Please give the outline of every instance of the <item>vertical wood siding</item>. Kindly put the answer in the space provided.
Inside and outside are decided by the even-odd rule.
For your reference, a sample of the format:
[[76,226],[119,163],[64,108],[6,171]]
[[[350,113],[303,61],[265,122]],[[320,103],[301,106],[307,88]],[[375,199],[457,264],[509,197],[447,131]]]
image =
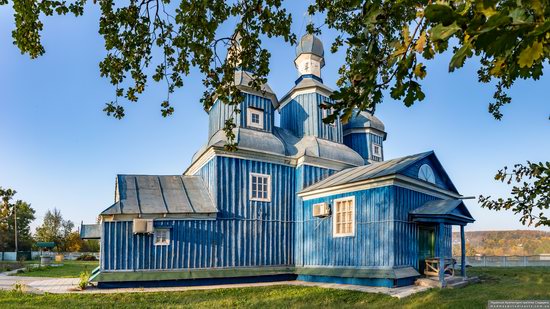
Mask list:
[[295,135],[299,137],[308,136],[314,136],[340,143],[343,143],[342,126],[340,120],[336,121],[334,126],[322,123],[322,112],[319,105],[326,101],[332,102],[330,99],[320,94],[313,92],[313,93],[298,95],[292,100],[280,109],[280,117],[281,127],[290,131]]
[[[395,244],[394,250],[395,254],[395,266],[412,266],[418,269],[418,224],[409,221],[409,212],[422,206],[425,202],[438,199],[437,198],[426,194],[395,186],[393,187],[395,199],[394,216]],[[444,256],[451,256],[452,244],[452,226],[445,226],[445,238],[443,252]],[[439,237],[436,226],[435,239],[436,244],[435,253],[439,252]]]
[[[300,191],[304,188],[314,183],[322,180],[336,172],[335,170],[306,165],[301,165],[296,168],[295,184],[296,192]],[[294,244],[294,260],[296,265],[300,266],[304,265],[303,253],[304,247],[304,212],[302,200],[301,198],[296,196],[294,224],[295,225]]]
[[[390,186],[337,195],[305,201],[303,206],[304,218],[304,241],[303,260],[304,266],[347,267],[393,267],[393,252],[392,241],[393,237],[391,204],[394,192]],[[333,207],[333,200],[340,197],[355,196],[355,236],[349,237],[333,237],[333,216],[325,218],[313,218],[312,213],[312,205],[316,203],[327,202]]]
[[351,148],[359,154],[364,159],[366,163],[369,159],[370,153],[370,145],[368,141],[367,134],[363,133],[352,133],[344,136],[344,144]]
[[226,120],[233,117],[237,127],[246,127],[247,119],[247,110],[248,106],[264,110],[264,130],[272,133],[274,124],[274,109],[271,100],[266,98],[251,94],[244,93],[244,101],[239,105],[240,113],[238,114],[232,113],[236,107],[225,104],[218,100],[213,105],[209,113],[209,137],[213,136],[219,130],[223,129]]
[[[215,157],[216,163],[203,169],[205,175],[212,173],[205,170],[215,166],[217,192],[216,198],[219,211],[217,220],[155,220],[155,227],[171,228],[171,245],[161,246],[154,246],[152,235],[132,234],[132,221],[104,222],[102,242],[103,257],[101,263],[101,270],[138,270],[206,268],[293,265],[293,227],[292,223],[295,193],[294,186],[294,168],[276,164],[223,157]],[[249,181],[250,172],[270,174],[272,178],[272,202],[248,201]]]

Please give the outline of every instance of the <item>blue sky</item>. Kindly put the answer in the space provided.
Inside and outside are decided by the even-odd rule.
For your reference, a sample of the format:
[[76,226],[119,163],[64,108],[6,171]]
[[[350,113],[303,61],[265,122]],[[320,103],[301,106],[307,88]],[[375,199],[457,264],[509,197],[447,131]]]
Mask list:
[[[112,99],[113,89],[107,80],[99,77],[98,63],[105,54],[102,38],[98,34],[98,7],[88,4],[85,16],[77,19],[70,16],[47,18],[42,35],[47,54],[33,61],[12,45],[13,16],[10,8],[0,5],[0,133],[2,137],[0,156],[0,185],[18,190],[17,198],[29,201],[37,211],[37,225],[41,221],[46,210],[56,207],[68,218],[76,222],[94,222],[98,213],[112,204],[114,197],[114,182],[116,174],[128,173],[145,174],[181,174],[188,165],[194,152],[207,140],[207,115],[198,102],[203,90],[199,75],[194,74],[185,79],[185,86],[171,97],[177,112],[170,118],[161,118],[159,105],[165,94],[164,85],[150,84],[139,102],[128,106],[125,119],[120,121],[106,116],[102,111],[104,103]],[[409,108],[388,98],[377,110],[377,115],[386,125],[388,136],[385,146],[385,157],[390,158],[430,150],[434,150],[461,193],[468,196],[487,195],[506,196],[508,187],[493,180],[494,173],[501,167],[526,160],[541,161],[550,159],[550,108],[547,89],[550,84],[549,70],[540,81],[518,81],[510,92],[514,103],[503,108],[504,120],[496,122],[486,110],[492,97],[493,86],[477,83],[476,64],[471,61],[462,69],[451,74],[446,71],[451,54],[445,54],[437,60],[428,62],[428,75],[423,84],[427,99]],[[264,42],[272,54],[270,85],[280,97],[290,89],[297,75],[293,62],[295,49],[277,38]],[[525,229],[518,221],[518,217],[508,212],[495,212],[481,209],[475,200],[467,200],[467,205],[477,221],[466,230]],[[327,51],[334,34],[326,30],[321,36],[326,48],[326,65],[323,71],[323,79],[328,86],[335,87],[338,66],[343,62],[343,53],[331,54]],[[290,10],[294,15],[294,32],[303,35],[305,3],[294,1]]]

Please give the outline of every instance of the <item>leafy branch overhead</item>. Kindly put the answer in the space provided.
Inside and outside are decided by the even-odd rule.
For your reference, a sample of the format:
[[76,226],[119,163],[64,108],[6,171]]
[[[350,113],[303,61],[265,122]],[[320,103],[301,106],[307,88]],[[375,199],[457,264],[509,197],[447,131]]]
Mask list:
[[[487,110],[497,119],[504,117],[501,108],[512,101],[507,92],[518,79],[538,80],[550,58],[550,2],[546,0],[464,0],[458,1],[406,0],[316,0],[308,9],[310,15],[321,15],[324,20],[322,27],[308,26],[308,33],[318,33],[327,28],[335,30],[338,34],[331,46],[332,53],[342,48],[346,51],[345,64],[339,68],[338,89],[323,107],[332,110],[324,121],[330,123],[340,117],[345,123],[357,109],[374,111],[387,95],[410,106],[425,98],[421,82],[429,73],[425,62],[445,52],[453,53],[448,65],[450,72],[462,67],[469,58],[479,64],[478,77],[480,82],[494,84],[495,92]],[[100,63],[100,74],[114,85],[114,99],[107,103],[104,110],[108,115],[123,119],[128,102],[136,102],[151,81],[166,83],[166,96],[159,101],[162,115],[167,117],[175,111],[169,95],[184,85],[184,78],[199,69],[204,87],[201,103],[207,111],[217,101],[233,106],[236,114],[243,97],[235,80],[235,71],[242,70],[254,73],[249,86],[259,91],[269,72],[270,53],[262,47],[262,39],[277,37],[290,44],[296,44],[296,36],[291,30],[292,16],[284,7],[283,0],[248,0],[226,1],[184,0],[133,0],[127,1],[99,0],[94,2],[100,9],[99,33],[103,36],[107,55]],[[45,1],[0,0],[0,5],[12,4],[16,26],[13,32],[14,45],[33,59],[45,53],[40,35],[43,28],[42,19],[46,16],[72,14],[83,15],[86,1]],[[233,117],[224,124],[228,150],[236,150]],[[223,35],[223,25],[231,27],[231,32]]]
[[495,177],[496,180],[507,183],[509,185],[513,183],[515,184],[512,189],[512,197],[505,199],[500,198],[492,201],[490,196],[480,196],[479,199],[483,207],[495,210],[511,210],[516,214],[521,214],[521,223],[529,225],[534,224],[535,227],[542,226],[550,226],[550,219],[544,213],[550,209],[550,162],[543,163],[541,162],[537,163],[527,162],[527,165],[520,164],[516,164],[510,173],[506,167],[499,171]]

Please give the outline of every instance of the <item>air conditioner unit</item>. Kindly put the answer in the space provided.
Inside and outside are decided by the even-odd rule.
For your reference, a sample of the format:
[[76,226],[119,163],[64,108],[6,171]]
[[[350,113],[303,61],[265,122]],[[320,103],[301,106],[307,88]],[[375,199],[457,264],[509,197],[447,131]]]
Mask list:
[[328,204],[326,203],[319,203],[313,205],[313,216],[316,217],[326,217],[330,215],[330,208]]
[[154,228],[153,227],[153,220],[151,219],[134,219],[133,222],[133,232],[134,234],[141,233],[153,233]]

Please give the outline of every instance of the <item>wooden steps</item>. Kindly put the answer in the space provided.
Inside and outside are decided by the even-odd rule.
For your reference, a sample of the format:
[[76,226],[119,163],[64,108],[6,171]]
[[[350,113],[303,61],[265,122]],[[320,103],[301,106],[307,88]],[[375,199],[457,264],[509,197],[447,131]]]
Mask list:
[[[446,288],[459,288],[467,285],[473,283],[479,282],[479,277],[469,277],[465,278],[457,276],[452,277],[447,277],[445,280],[446,284]],[[415,281],[415,285],[434,288],[442,288],[441,284],[437,278],[433,277],[427,277],[425,278],[420,278]]]

